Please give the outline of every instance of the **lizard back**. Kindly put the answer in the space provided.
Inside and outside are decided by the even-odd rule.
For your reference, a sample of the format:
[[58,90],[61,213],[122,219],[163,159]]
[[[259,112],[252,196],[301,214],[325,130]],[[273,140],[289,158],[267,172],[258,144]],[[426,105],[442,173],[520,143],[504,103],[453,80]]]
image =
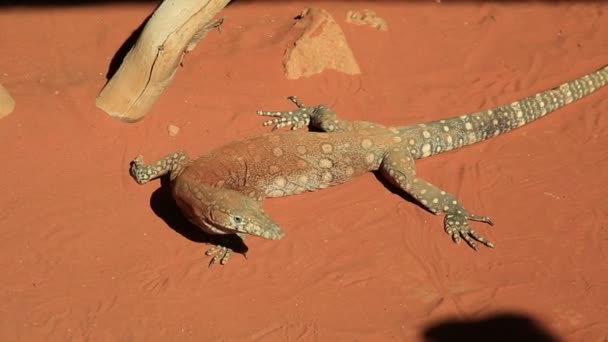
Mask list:
[[195,181],[216,186],[220,186],[259,195],[263,193],[264,197],[278,197],[326,188],[330,186],[343,183],[352,178],[372,170],[378,169],[385,150],[402,139],[386,135],[386,127],[353,132],[331,133],[301,132],[296,131],[280,132],[262,135],[224,145],[191,162],[179,176]]

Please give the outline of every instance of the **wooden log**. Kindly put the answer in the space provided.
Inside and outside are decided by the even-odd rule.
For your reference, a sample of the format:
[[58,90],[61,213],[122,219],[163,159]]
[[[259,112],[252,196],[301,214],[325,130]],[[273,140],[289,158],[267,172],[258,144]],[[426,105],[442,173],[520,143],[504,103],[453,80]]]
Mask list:
[[126,122],[134,122],[141,120],[169,85],[184,56],[195,47],[198,42],[211,30],[221,25],[221,20],[212,21],[216,14],[228,4],[230,0],[165,0],[156,10],[144,27],[140,36],[135,44],[125,57],[120,67],[98,95],[96,102],[96,106],[112,116]]

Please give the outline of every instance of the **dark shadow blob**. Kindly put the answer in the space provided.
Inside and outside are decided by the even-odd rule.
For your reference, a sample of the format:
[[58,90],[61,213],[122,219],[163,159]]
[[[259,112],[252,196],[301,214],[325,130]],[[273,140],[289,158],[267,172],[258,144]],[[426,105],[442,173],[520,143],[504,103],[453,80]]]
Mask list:
[[46,7],[68,7],[83,6],[101,4],[110,4],[114,3],[118,4],[122,4],[153,3],[160,3],[159,0],[89,0],[0,0],[0,6],[21,7],[33,6]]
[[137,41],[142,31],[154,12],[152,11],[148,16],[130,35],[122,44],[118,49],[112,59],[108,67],[108,70],[106,74],[106,79],[109,80],[112,78],[119,68],[127,54],[131,49]]
[[434,324],[426,328],[423,333],[423,340],[427,342],[453,342],[457,341],[476,342],[486,341],[499,342],[557,342],[561,340],[552,334],[538,322],[525,315],[516,313],[499,313],[488,317],[474,320],[459,320],[461,319],[448,320]]
[[400,197],[416,206],[417,206],[431,213],[428,209],[423,206],[414,198],[409,194],[403,190],[392,184],[391,182],[381,175],[381,171],[372,172],[376,178],[387,190],[396,195],[400,196]]
[[169,186],[169,180],[167,176],[161,177],[161,187],[154,191],[150,200],[150,205],[155,214],[159,217],[172,229],[184,237],[194,242],[203,243],[207,243],[213,245],[219,245],[231,248],[236,253],[245,254],[249,250],[241,238],[233,234],[218,235],[212,234],[208,234],[189,221],[182,215],[171,194]]

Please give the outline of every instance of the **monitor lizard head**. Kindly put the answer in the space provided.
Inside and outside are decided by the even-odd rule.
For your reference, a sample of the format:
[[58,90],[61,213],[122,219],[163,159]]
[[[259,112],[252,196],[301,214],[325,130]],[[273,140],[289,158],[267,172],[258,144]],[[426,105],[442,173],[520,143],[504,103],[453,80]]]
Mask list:
[[281,239],[284,235],[283,230],[267,216],[262,207],[261,202],[240,192],[225,188],[198,184],[194,186],[177,183],[173,190],[174,197],[181,210],[190,221],[205,231],[212,234],[247,234],[273,240]]

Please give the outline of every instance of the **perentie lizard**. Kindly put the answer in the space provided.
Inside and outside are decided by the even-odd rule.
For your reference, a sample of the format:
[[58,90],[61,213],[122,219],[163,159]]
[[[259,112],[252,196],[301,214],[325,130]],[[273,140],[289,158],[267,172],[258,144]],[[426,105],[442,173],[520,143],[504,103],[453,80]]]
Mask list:
[[[259,115],[276,117],[263,125],[274,125],[274,129],[291,125],[293,130],[309,125],[323,132],[274,132],[224,145],[196,159],[191,159],[182,151],[175,152],[152,164],[146,165],[140,155],[131,164],[130,173],[138,183],[142,184],[170,172],[172,195],[184,215],[193,223],[207,232],[217,234],[236,234],[242,238],[249,235],[275,240],[282,239],[284,231],[266,215],[262,207],[263,198],[284,196],[322,189],[341,183],[369,171],[376,171],[393,185],[410,195],[425,208],[435,214],[445,214],[444,228],[457,244],[463,238],[473,249],[477,249],[476,241],[493,248],[493,244],[481,236],[469,226],[468,220],[493,224],[489,217],[476,215],[467,210],[454,195],[435,186],[416,175],[414,160],[431,156],[485,140],[529,123],[606,85],[608,81],[608,66],[547,91],[495,108],[442,120],[400,127],[386,127],[376,123],[357,121],[351,122],[338,119],[333,111],[323,105],[306,107],[293,96],[289,99],[297,105],[296,110],[280,112],[258,111]],[[233,250],[219,245],[208,250],[207,255],[214,255],[211,264],[218,260],[224,265]]]

